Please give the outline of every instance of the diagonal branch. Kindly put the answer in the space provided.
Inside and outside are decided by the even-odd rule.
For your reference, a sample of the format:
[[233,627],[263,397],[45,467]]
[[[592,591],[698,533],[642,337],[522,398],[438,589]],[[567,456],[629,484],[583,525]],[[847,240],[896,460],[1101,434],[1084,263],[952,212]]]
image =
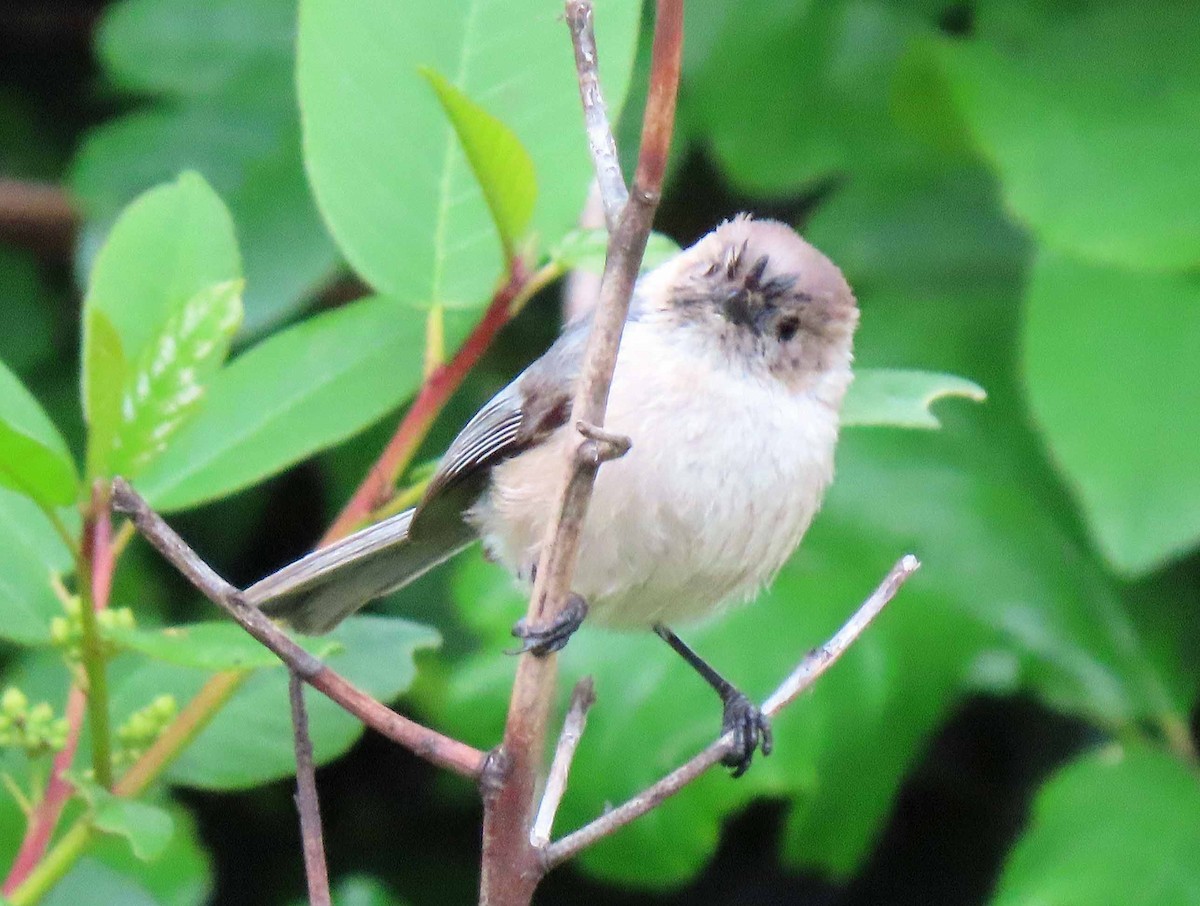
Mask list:
[[[733,743],[733,733],[727,733],[700,753],[653,785],[589,824],[546,847],[542,852],[544,868],[549,870],[656,807],[722,760],[730,750]],[[920,566],[919,560],[911,554],[901,558],[867,600],[825,645],[809,653],[763,704],[763,712],[773,717],[808,689],[837,661],[894,597],[904,583]]]
[[212,570],[122,478],[113,481],[114,508],[131,516],[141,534],[205,596],[224,610],[250,634],[275,654],[299,677],[381,734],[434,764],[471,779],[480,778],[486,758],[485,753],[400,715],[352,684],[301,647],[258,609],[246,603],[240,592]]

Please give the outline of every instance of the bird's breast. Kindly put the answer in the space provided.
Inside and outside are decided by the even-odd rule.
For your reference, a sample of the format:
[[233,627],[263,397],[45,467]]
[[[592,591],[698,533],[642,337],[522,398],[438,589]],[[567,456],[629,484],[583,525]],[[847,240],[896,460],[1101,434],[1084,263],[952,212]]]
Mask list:
[[[626,456],[601,467],[585,524],[573,586],[591,605],[591,620],[615,626],[644,627],[656,622],[676,622],[705,616],[724,603],[746,598],[771,578],[795,548],[814,515],[832,475],[838,405],[849,375],[830,394],[793,394],[775,380],[722,370],[674,345],[660,342],[654,331],[630,327],[623,342],[607,409],[606,428],[629,436],[633,443]],[[495,467],[490,489],[472,514],[490,551],[526,580],[537,559],[561,480],[570,428],[562,428],[543,444]]]

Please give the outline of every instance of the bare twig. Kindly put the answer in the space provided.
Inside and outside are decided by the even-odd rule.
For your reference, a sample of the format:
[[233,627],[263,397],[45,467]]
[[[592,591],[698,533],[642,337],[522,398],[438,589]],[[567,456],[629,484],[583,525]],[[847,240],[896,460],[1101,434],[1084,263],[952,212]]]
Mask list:
[[[544,866],[549,870],[656,807],[723,759],[733,745],[733,733],[727,733],[680,767],[653,785],[584,827],[549,845],[543,850]],[[871,595],[833,637],[823,646],[809,653],[797,667],[768,698],[762,707],[765,714],[774,716],[808,689],[848,649],[893,598],[903,584],[920,566],[919,560],[911,554],[901,558]]]
[[148,505],[127,482],[119,478],[113,481],[114,508],[131,516],[142,535],[202,593],[225,611],[251,635],[279,657],[299,677],[381,734],[434,764],[471,779],[479,779],[486,757],[483,752],[399,715],[345,679],[298,645],[258,609],[246,603],[241,593],[213,571]]
[[289,675],[289,695],[293,723],[297,773],[297,790],[295,797],[300,822],[309,900],[310,906],[332,906],[315,775],[312,744],[308,729],[308,719],[303,696],[303,681],[292,671]]
[[542,798],[530,837],[530,844],[537,849],[548,845],[555,817],[566,789],[571,765],[586,725],[588,712],[595,700],[594,683],[589,675],[580,680],[575,687],[553,759]]
[[[683,0],[658,0],[649,89],[633,192],[611,237],[600,296],[589,336],[573,411],[575,419],[602,429],[608,396],[629,303],[659,199],[673,125],[682,43]],[[525,655],[519,661],[502,744],[494,761],[496,776],[484,783],[484,821],[481,902],[494,906],[521,906],[528,903],[544,870],[538,852],[528,844],[550,705],[555,695],[556,657]],[[526,620],[527,626],[547,625],[561,613],[570,592],[570,582],[578,555],[580,534],[599,464],[584,449],[591,441],[580,434],[569,448],[557,514],[545,536]]]
[[580,94],[585,118],[585,124],[601,199],[609,232],[615,232],[617,223],[628,199],[628,192],[621,169],[615,142],[599,80],[597,51],[593,26],[593,10],[591,0],[567,0],[566,17],[572,36]]
[[519,258],[511,260],[509,279],[496,293],[481,319],[449,363],[435,368],[430,374],[384,450],[346,505],[317,545],[324,546],[349,534],[374,511],[388,501],[397,478],[411,460],[442,408],[491,343],[510,316],[514,301],[524,290],[531,278],[523,262]]

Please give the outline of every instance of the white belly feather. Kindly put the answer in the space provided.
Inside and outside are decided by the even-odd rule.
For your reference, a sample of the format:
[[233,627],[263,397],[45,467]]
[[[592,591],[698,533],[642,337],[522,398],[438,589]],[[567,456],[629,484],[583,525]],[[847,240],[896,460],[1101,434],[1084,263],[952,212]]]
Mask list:
[[[608,405],[606,428],[632,437],[633,447],[625,457],[601,467],[585,525],[573,587],[591,606],[589,619],[607,625],[639,627],[699,618],[725,604],[747,599],[772,578],[797,545],[816,512],[832,474],[840,402],[850,378],[849,367],[827,375],[822,384],[796,394],[768,376],[754,377],[714,367],[691,351],[663,341],[661,332],[632,323],[626,331]],[[543,489],[558,487],[569,429],[562,428],[545,443],[494,468],[492,488],[472,513],[489,551],[525,580],[539,553],[552,505]],[[654,366],[629,368],[630,360]]]

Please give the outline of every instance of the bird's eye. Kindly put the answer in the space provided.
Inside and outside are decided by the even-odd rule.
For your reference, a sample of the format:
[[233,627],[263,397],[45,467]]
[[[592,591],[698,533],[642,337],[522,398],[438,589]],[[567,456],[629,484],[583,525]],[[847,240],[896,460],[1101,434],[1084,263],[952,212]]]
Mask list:
[[799,328],[799,320],[794,317],[788,317],[780,320],[777,325],[776,332],[778,339],[782,342],[787,342],[794,338]]

